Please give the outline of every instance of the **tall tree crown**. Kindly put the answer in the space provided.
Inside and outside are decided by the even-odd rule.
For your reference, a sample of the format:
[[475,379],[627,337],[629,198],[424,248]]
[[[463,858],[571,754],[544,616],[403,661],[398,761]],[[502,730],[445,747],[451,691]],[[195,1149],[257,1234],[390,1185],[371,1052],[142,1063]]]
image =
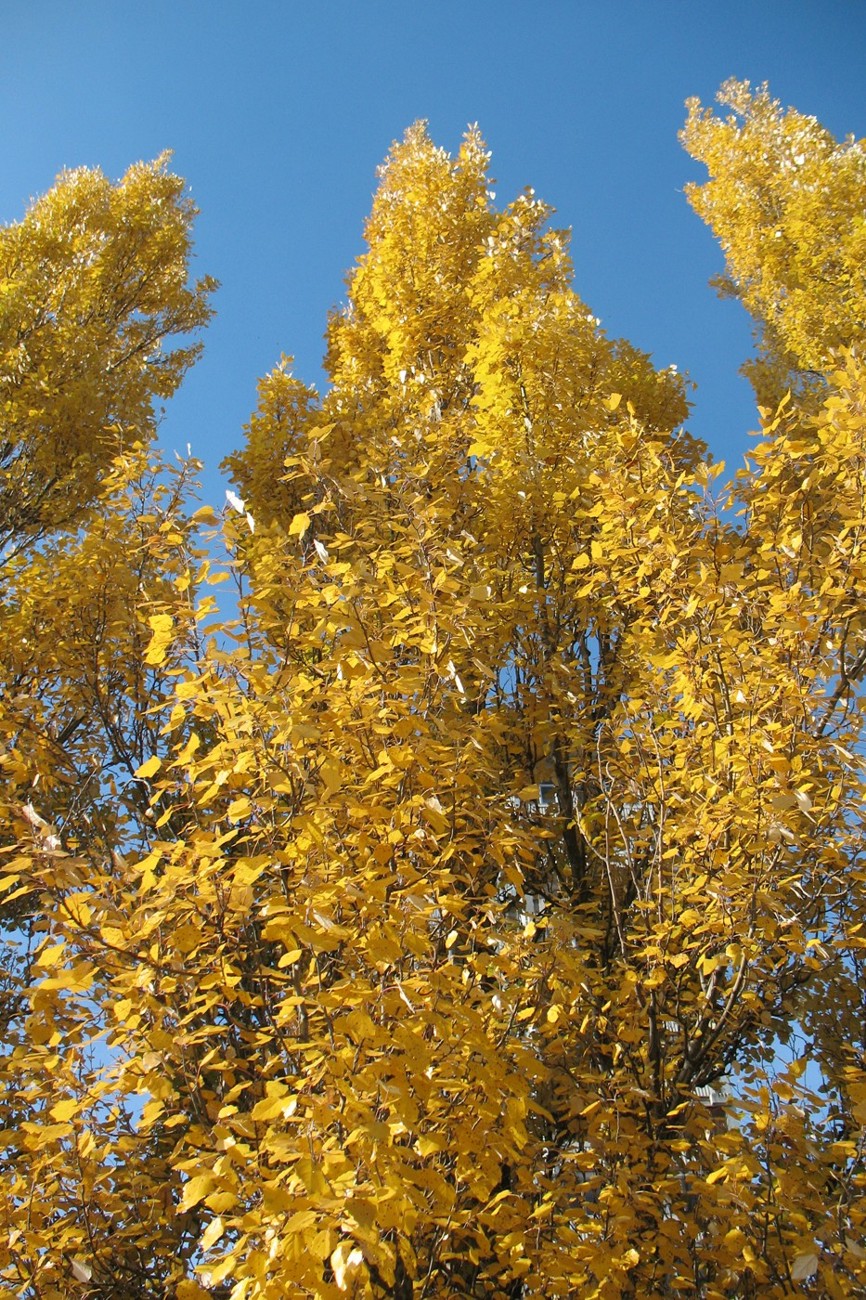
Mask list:
[[732,112],[724,120],[692,99],[682,140],[689,153],[709,169],[709,181],[686,187],[690,203],[718,237],[726,256],[727,272],[716,281],[720,290],[739,297],[758,324],[759,359],[748,366],[761,402],[775,404],[787,388],[791,370],[822,376],[832,365],[833,352],[861,341],[866,323],[866,220],[862,203],[866,182],[866,142],[850,137],[840,143],[812,117],[781,107],[764,86],[753,92],[748,82],[728,81],[717,97]]
[[[0,1075],[0,1276],[24,1296],[148,1300],[463,1297],[847,1296],[864,1289],[866,1073],[863,1002],[862,681],[866,669],[863,313],[856,249],[866,189],[858,150],[743,85],[727,86],[728,122],[692,104],[684,139],[712,176],[691,198],[727,249],[729,282],[756,319],[762,350],[752,372],[766,404],[761,435],[745,467],[715,499],[718,470],[688,433],[684,382],[602,328],[573,290],[567,238],[530,191],[498,210],[475,129],[451,158],[416,124],[387,157],[344,309],[329,321],[326,390],[319,396],[282,364],[262,380],[244,447],[227,460],[240,492],[224,519],[189,505],[188,466],[170,476],[146,447],[154,408],[190,360],[185,348],[157,359],[158,339],[205,320],[204,284],[186,287],[190,208],[162,167],[134,169],[117,191],[90,174],[60,182],[50,249],[70,288],[52,299],[42,216],[4,233],[13,303],[87,395],[28,425],[46,372],[25,324],[0,380],[22,397],[6,455],[30,495],[5,563],[0,671],[0,914],[5,928]],[[79,473],[84,486],[74,525],[48,531],[47,503],[66,500]],[[237,580],[237,618],[219,618],[212,582]],[[103,304],[119,284],[135,287],[135,308]]]
[[116,186],[97,171],[84,169],[63,174],[53,189],[31,206],[23,220],[0,232],[0,544],[24,529],[32,534],[72,523],[92,497],[118,449],[153,439],[156,415],[153,402],[171,397],[198,353],[198,344],[179,344],[179,338],[205,325],[210,315],[206,297],[216,282],[206,277],[193,287],[186,283],[194,210],[180,179],[168,172],[166,156],[151,164],[136,164]]

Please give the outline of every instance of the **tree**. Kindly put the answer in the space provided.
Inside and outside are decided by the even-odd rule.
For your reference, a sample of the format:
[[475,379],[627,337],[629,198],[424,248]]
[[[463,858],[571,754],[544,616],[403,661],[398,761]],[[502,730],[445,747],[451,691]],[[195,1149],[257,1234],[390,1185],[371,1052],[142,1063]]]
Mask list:
[[762,403],[775,406],[792,383],[802,401],[804,384],[814,380],[818,397],[825,395],[819,379],[833,364],[833,355],[862,337],[864,328],[863,305],[866,298],[866,235],[862,204],[866,165],[862,140],[837,141],[815,119],[791,110],[784,112],[765,86],[753,93],[748,84],[731,81],[723,86],[718,99],[734,111],[723,123],[695,100],[689,102],[688,120],[682,136],[686,149],[709,168],[710,182],[686,189],[694,208],[718,236],[727,257],[727,272],[715,281],[720,291],[739,298],[755,319],[758,356],[746,366]]
[[[724,122],[692,105],[684,140],[712,175],[691,197],[729,249],[730,286],[757,319],[762,375],[791,376],[745,469],[715,498],[716,468],[689,434],[683,380],[605,333],[572,289],[566,237],[531,193],[496,211],[482,139],[472,130],[453,159],[414,126],[386,160],[345,311],[330,320],[325,395],[304,387],[284,363],[263,380],[244,449],[227,460],[241,495],[219,530],[228,555],[221,571],[196,531],[217,523],[139,449],[105,468],[81,524],[17,557],[4,618],[16,629],[38,613],[52,640],[32,669],[54,730],[36,746],[11,728],[4,808],[10,943],[30,927],[29,963],[10,978],[0,1099],[5,1121],[2,1276],[28,1296],[279,1297],[849,1295],[864,1284],[863,1128],[866,1121],[860,802],[864,465],[863,299],[847,252],[814,277],[818,241],[863,199],[862,154],[742,85],[724,89],[740,119]],[[782,164],[795,135],[813,215],[782,241],[790,265],[775,265],[743,193],[762,211],[806,202]],[[70,574],[86,552],[88,579],[75,621],[49,603],[41,565]],[[237,619],[215,619],[211,581],[237,579]],[[140,556],[114,604],[104,599],[124,555]],[[64,733],[87,699],[89,727]]]
[[[67,173],[17,224],[0,231],[0,386],[0,605],[4,632],[0,654],[0,852],[2,856],[2,1066],[4,1278],[34,1295],[65,1294],[76,1285],[63,1233],[68,1222],[101,1234],[115,1205],[115,1250],[137,1225],[119,1221],[135,1199],[110,1185],[136,1174],[124,1167],[121,1107],[105,1118],[92,1044],[107,1024],[88,1020],[105,1005],[86,999],[87,984],[36,995],[34,962],[74,879],[86,894],[126,852],[134,859],[146,845],[147,791],[133,774],[158,743],[159,723],[148,711],[174,686],[146,658],[151,618],[164,601],[177,600],[190,557],[184,547],[192,467],[162,468],[152,449],[160,401],[172,395],[199,349],[182,338],[207,323],[210,279],[187,285],[194,208],[164,158],[131,169],[117,186],[90,170]],[[48,1115],[56,1102],[61,1116],[75,1092],[91,1101],[92,1135],[78,1148],[68,1146],[71,1127]],[[110,1173],[84,1192],[75,1161],[93,1154],[101,1122],[111,1131]],[[52,875],[42,896],[29,874],[27,848]],[[44,1019],[38,1007],[45,995],[54,1002]],[[115,1270],[122,1295],[125,1264]]]

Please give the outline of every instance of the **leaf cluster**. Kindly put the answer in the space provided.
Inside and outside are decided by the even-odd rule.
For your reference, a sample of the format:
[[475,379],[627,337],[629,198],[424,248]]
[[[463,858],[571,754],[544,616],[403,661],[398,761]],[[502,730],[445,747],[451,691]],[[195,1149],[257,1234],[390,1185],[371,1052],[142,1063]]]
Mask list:
[[[862,773],[866,384],[851,213],[864,194],[858,150],[744,86],[727,86],[728,122],[692,105],[685,142],[712,170],[709,186],[691,196],[727,248],[731,282],[756,321],[766,365],[794,380],[766,409],[753,455],[728,485],[690,434],[684,382],[604,331],[572,289],[567,237],[531,192],[497,210],[483,141],[473,129],[453,159],[416,124],[387,158],[344,310],[329,322],[326,390],[320,397],[282,364],[262,381],[245,447],[227,460],[241,494],[222,518],[192,506],[189,465],[169,472],[146,446],[154,409],[189,361],[186,345],[153,362],[153,332],[195,329],[206,317],[203,287],[186,288],[190,207],[163,167],[134,169],[116,190],[92,175],[63,180],[47,201],[57,238],[37,254],[66,266],[90,198],[131,204],[127,220],[104,231],[89,283],[139,286],[132,319],[115,303],[116,386],[104,391],[104,352],[72,345],[77,290],[45,311],[96,412],[125,411],[117,442],[90,443],[52,480],[48,423],[15,440],[10,469],[30,494],[2,571],[0,905],[5,926],[0,1067],[0,1277],[26,1297],[278,1298],[852,1295],[865,1286]],[[0,372],[16,393],[39,383],[35,351]],[[50,528],[44,508],[75,481],[88,486]],[[39,230],[27,220],[10,235],[36,260]],[[234,584],[232,616],[215,589]],[[762,228],[772,208],[783,239]]]

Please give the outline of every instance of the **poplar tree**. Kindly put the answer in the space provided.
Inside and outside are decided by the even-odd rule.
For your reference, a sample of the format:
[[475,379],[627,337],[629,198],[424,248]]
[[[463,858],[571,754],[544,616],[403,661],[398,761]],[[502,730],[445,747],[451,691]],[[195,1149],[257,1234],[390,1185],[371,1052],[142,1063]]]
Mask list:
[[[73,294],[37,311],[58,358],[5,347],[0,379],[27,406],[53,365],[81,375],[82,405],[9,425],[9,485],[23,480],[33,504],[14,525],[3,571],[1,885],[7,932],[0,1093],[0,1277],[27,1297],[267,1298],[848,1296],[866,1285],[863,1184],[866,1111],[861,798],[866,391],[863,355],[864,151],[740,82],[722,88],[728,119],[692,103],[682,140],[710,177],[688,195],[727,253],[724,286],[755,319],[761,431],[744,467],[729,481],[690,434],[684,381],[604,330],[573,289],[567,238],[531,191],[496,209],[482,139],[471,129],[452,158],[416,124],[386,159],[344,309],[330,318],[323,394],[295,379],[287,358],[262,381],[244,446],[226,461],[236,488],[224,518],[191,503],[185,466],[170,476],[149,448],[154,402],[178,381],[190,351],[156,352],[161,337],[204,324],[209,282],[185,289],[191,209],[161,166],[130,172],[171,195],[131,214],[166,226],[137,284],[163,287],[131,316],[143,342],[132,349],[117,304],[98,340],[128,368],[112,388],[64,315]],[[80,217],[66,178],[49,197],[58,239],[32,263],[62,255]],[[139,266],[121,222],[80,265]],[[99,434],[66,451],[54,440],[87,410]],[[27,218],[0,245],[31,250],[42,227]],[[212,584],[234,581],[237,617],[220,614]],[[115,204],[125,193],[88,174],[73,181]],[[15,303],[17,262],[9,255],[0,288]]]

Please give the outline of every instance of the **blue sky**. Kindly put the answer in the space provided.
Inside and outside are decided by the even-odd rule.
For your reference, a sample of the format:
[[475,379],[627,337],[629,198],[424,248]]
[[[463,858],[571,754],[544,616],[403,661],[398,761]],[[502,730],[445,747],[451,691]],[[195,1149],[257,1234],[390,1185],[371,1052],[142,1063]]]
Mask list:
[[750,346],[749,324],[738,305],[717,300],[706,280],[721,267],[721,254],[682,196],[683,184],[702,175],[676,141],[688,95],[708,101],[730,75],[769,83],[775,97],[817,117],[837,135],[866,135],[866,3],[862,0],[699,0],[425,0],[148,0],[0,0],[0,221],[14,221],[64,166],[96,165],[115,178],[132,162],[169,148],[199,207],[196,273],[213,273],[222,283],[204,357],[168,410],[162,436],[168,447],[191,449],[206,462],[205,497],[218,505],[225,491],[215,466],[242,438],[242,427],[255,402],[255,381],[286,352],[295,355],[298,376],[318,384],[326,315],[344,297],[344,274],[362,250],[361,233],[375,184],[375,168],[412,120],[427,118],[435,141],[454,149],[467,123],[478,122],[491,150],[498,202],[506,203],[528,184],[557,209],[557,225],[572,226],[576,287],[610,334],[626,336],[664,365],[674,363],[697,383],[690,427],[733,467],[742,459],[755,418],[748,387],[736,373]]

